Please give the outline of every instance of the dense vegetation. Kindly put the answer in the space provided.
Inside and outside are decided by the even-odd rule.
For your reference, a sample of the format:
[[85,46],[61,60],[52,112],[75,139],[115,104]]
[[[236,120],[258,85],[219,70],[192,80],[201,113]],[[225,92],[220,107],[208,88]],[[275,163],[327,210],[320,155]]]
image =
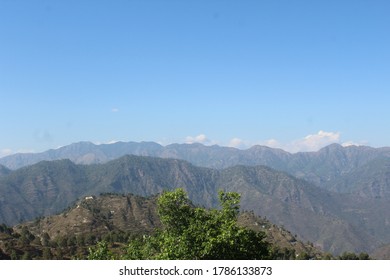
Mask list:
[[[106,241],[100,242],[93,248],[89,250],[88,258],[101,260],[108,259],[185,259],[197,260],[206,259],[296,259],[311,259],[317,256],[306,253],[297,256],[294,249],[280,248],[278,244],[272,244],[266,240],[266,234],[261,231],[257,231],[238,225],[240,194],[232,192],[219,192],[220,209],[214,209],[208,210],[201,207],[194,207],[184,190],[178,188],[177,190],[163,193],[158,200],[158,211],[163,227],[153,235],[136,238],[130,241],[125,254],[117,255],[109,250],[109,245]],[[352,253],[345,253],[338,259],[369,259],[368,254],[363,253],[359,255]],[[327,259],[335,258],[330,254],[323,254],[320,258]]]
[[[80,199],[74,206],[59,214],[19,225],[13,228],[0,224],[0,259],[145,259],[217,259],[221,258],[248,259],[254,258],[285,259],[333,259],[332,255],[321,252],[311,244],[302,242],[284,228],[272,224],[267,220],[246,211],[239,213],[239,195],[235,193],[219,192],[220,204],[219,209],[207,209],[194,206],[183,190],[176,190],[148,198],[131,195],[103,194],[98,197]],[[339,258],[346,259],[357,259],[368,258],[367,254],[344,253]]]
[[[129,243],[126,254],[118,258],[133,259],[249,259],[261,259],[270,258],[271,246],[265,240],[265,233],[257,232],[237,225],[237,219],[239,212],[239,194],[220,192],[219,197],[221,209],[206,210],[205,208],[195,207],[181,188],[177,190],[163,193],[158,200],[158,211],[163,227],[152,236],[145,236],[133,240]],[[90,250],[89,259],[109,259],[115,256],[107,249],[106,243],[99,243],[95,250]]]
[[154,236],[131,242],[129,248],[126,258],[159,259],[262,259],[270,257],[270,245],[264,241],[265,234],[244,228],[237,225],[237,219],[239,212],[239,195],[236,193],[226,193],[221,191],[219,194],[220,210],[213,209],[208,211],[204,208],[194,207],[182,189],[170,192],[164,192],[158,202],[158,211],[164,228]]
[[[118,194],[132,193],[145,197],[184,186],[192,202],[207,208],[218,207],[218,189],[242,194],[241,202],[242,210],[254,211],[255,215],[266,216],[269,221],[294,233],[303,240],[309,240],[325,250],[337,255],[347,251],[357,252],[366,251],[380,259],[390,259],[390,227],[386,215],[390,210],[390,148],[348,147],[333,145],[324,148],[317,152],[292,154],[278,150],[257,146],[247,150],[238,150],[215,146],[191,145],[172,145],[164,147],[151,143],[121,143],[97,146],[90,143],[78,143],[67,147],[38,154],[12,156],[1,159],[4,164],[10,160],[16,165],[0,166],[0,222],[12,226],[44,216],[54,215],[71,206],[74,201],[83,197],[110,192]],[[110,232],[114,231],[110,224],[110,209],[99,210],[99,206],[90,205],[100,216],[97,220],[100,226],[106,221]],[[77,237],[85,234],[96,235],[98,239],[109,233],[101,231],[94,233],[85,231],[87,223],[79,226]],[[175,158],[182,158],[196,164],[196,166],[182,160],[131,156],[118,157],[128,153]],[[71,220],[67,222],[70,229],[60,227],[49,232],[52,241],[61,236],[55,231],[73,231]],[[69,158],[73,160],[46,161],[15,170],[16,166],[34,163],[43,159],[52,160],[58,158]],[[16,237],[3,236],[6,240],[0,244],[2,248]],[[74,163],[102,163],[111,159],[116,159],[104,164],[79,165]],[[198,166],[207,166],[218,169],[202,168]],[[34,156],[34,161],[25,160]],[[260,164],[269,166],[249,166]],[[219,168],[235,165],[226,169]]]

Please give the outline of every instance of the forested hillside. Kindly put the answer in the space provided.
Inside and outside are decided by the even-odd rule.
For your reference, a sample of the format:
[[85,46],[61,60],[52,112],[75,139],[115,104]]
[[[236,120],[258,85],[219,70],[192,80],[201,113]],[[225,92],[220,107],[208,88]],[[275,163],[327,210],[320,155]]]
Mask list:
[[340,193],[332,192],[286,173],[264,166],[237,166],[224,169],[214,169],[195,166],[185,161],[174,159],[165,159],[130,155],[102,164],[78,165],[69,160],[45,161],[13,171],[0,177],[0,222],[13,225],[39,217],[56,214],[64,210],[79,198],[104,193],[134,194],[144,196],[154,195],[166,190],[184,188],[193,202],[206,207],[216,207],[218,190],[232,191],[242,194],[242,210],[253,211],[256,215],[265,216],[276,225],[283,226],[303,240],[311,242],[327,251],[337,254],[345,251],[362,252],[371,252],[382,244],[390,243],[389,224],[386,220],[390,205],[386,196],[380,197],[362,196],[357,193]]

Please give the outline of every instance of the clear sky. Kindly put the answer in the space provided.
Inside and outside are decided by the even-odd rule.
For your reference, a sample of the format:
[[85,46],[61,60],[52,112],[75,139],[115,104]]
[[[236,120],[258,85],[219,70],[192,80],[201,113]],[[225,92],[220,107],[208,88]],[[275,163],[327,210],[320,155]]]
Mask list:
[[257,144],[283,148],[293,152],[317,149],[332,142],[343,144],[363,144],[377,147],[390,145],[390,1],[384,0],[306,0],[235,0],[138,0],[65,0],[0,0],[0,156],[18,152],[41,151],[80,141],[103,143],[114,141],[155,141],[163,144],[197,142],[244,148]]

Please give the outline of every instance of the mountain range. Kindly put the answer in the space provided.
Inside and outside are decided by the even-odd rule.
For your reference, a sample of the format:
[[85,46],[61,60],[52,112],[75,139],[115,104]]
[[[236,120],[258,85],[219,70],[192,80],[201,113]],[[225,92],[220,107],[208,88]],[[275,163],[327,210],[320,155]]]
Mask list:
[[216,193],[220,189],[242,193],[242,210],[254,210],[256,215],[265,216],[272,222],[297,234],[299,238],[312,242],[325,250],[336,254],[345,251],[366,251],[372,253],[378,248],[384,249],[390,241],[390,219],[388,215],[390,206],[390,148],[376,148],[355,146],[345,147],[333,144],[315,152],[291,154],[282,150],[259,146],[255,146],[247,150],[197,144],[173,144],[165,147],[152,142],[134,142],[97,145],[87,142],[80,142],[54,150],[36,154],[19,154],[1,158],[0,179],[0,222],[12,225],[41,216],[51,215],[62,211],[80,197],[110,192],[115,193],[132,193],[143,196],[154,195],[166,189],[185,188],[194,202],[207,207],[216,206]]
[[[49,161],[61,159],[67,159],[79,164],[87,164],[104,163],[128,154],[133,155],[180,159],[185,160],[197,166],[221,169],[238,165],[245,165],[250,166],[263,165],[268,166],[277,170],[284,171],[298,178],[302,178],[319,186],[327,188],[333,184],[333,180],[338,180],[343,176],[350,174],[360,168],[366,169],[366,164],[375,164],[374,159],[390,158],[390,147],[376,148],[364,146],[352,146],[344,147],[338,144],[329,145],[316,152],[307,152],[291,153],[281,150],[258,145],[245,150],[228,147],[215,146],[206,146],[198,143],[190,144],[173,144],[165,146],[152,142],[118,142],[111,144],[104,144],[96,145],[90,142],[80,142],[39,153],[26,153],[16,154],[0,158],[0,165],[13,170],[45,160]],[[0,174],[7,171],[0,170]]]

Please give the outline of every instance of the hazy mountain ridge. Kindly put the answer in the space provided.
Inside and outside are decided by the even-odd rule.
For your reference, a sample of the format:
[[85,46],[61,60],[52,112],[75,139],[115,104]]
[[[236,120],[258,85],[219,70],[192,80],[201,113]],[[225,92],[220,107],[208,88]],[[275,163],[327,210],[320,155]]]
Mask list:
[[[207,207],[216,206],[217,191],[221,189],[242,193],[242,210],[254,210],[257,215],[266,216],[275,224],[282,225],[305,240],[309,240],[325,249],[337,253],[344,251],[371,251],[383,243],[390,242],[388,225],[381,220],[388,209],[390,204],[383,202],[374,204],[371,199],[358,197],[360,206],[356,207],[356,197],[348,194],[342,195],[327,191],[305,181],[264,166],[235,166],[223,170],[197,167],[183,160],[134,156],[128,155],[104,164],[78,165],[69,160],[46,161],[14,171],[8,175],[0,178],[0,223],[14,224],[22,220],[30,220],[40,216],[55,214],[67,207],[78,198],[103,193],[132,193],[143,196],[153,195],[161,192],[165,189],[184,188],[194,202]],[[370,223],[363,219],[374,214],[379,216]],[[357,211],[368,213],[361,218],[355,218]],[[370,208],[375,205],[373,212]]]
[[43,161],[33,165],[21,168],[7,175],[0,178],[0,223],[14,224],[21,220],[29,220],[39,216],[54,214],[68,207],[70,203],[82,196],[93,195],[110,192],[117,193],[126,193],[131,192],[138,195],[146,196],[156,194],[168,188],[172,189],[180,187],[196,190],[194,197],[196,201],[201,201],[203,205],[210,206],[216,201],[216,193],[212,185],[213,181],[211,178],[216,171],[210,169],[196,167],[184,161],[157,158],[133,156],[125,156],[105,164],[83,165],[78,165],[69,160]]
[[[305,240],[310,240],[328,250],[370,251],[382,244],[390,243],[390,224],[385,215],[389,209],[390,189],[390,148],[374,148],[362,146],[352,146],[346,147],[336,144],[330,145],[316,152],[308,152],[292,154],[282,150],[261,146],[255,146],[246,150],[216,146],[205,146],[201,144],[174,144],[163,146],[153,142],[133,142],[96,145],[89,142],[80,142],[54,150],[36,154],[20,154],[1,158],[0,163],[9,167],[0,168],[0,221],[12,224],[39,216],[53,214],[65,208],[81,196],[108,192],[123,193],[131,192],[139,195],[146,196],[158,193],[165,189],[184,187],[195,202],[210,208],[216,203],[216,193],[219,188],[242,193],[243,209],[254,210],[256,214],[267,216],[276,224],[282,224]],[[42,159],[51,160],[14,170],[8,169]],[[68,158],[65,160],[51,162],[59,158]],[[14,205],[23,205],[15,210]],[[143,156],[131,156],[127,154]]]
[[48,161],[64,159],[68,159],[76,163],[83,164],[103,163],[120,157],[129,154],[151,156],[155,153],[160,152],[164,147],[154,142],[143,142],[139,143],[133,142],[118,142],[111,144],[103,144],[97,145],[90,142],[78,142],[56,149],[52,149],[39,153],[20,153],[0,158],[0,163],[6,167],[13,170],[26,166],[34,164],[44,160]]
[[[96,145],[89,142],[79,142],[57,149],[35,154],[17,154],[1,158],[0,163],[12,170],[44,160],[69,159],[76,163],[85,164],[104,163],[128,154],[154,157],[183,159],[197,166],[222,169],[237,165],[246,165],[250,166],[265,165],[275,169],[287,172],[295,177],[304,179],[321,187],[338,192],[345,192],[346,188],[341,186],[342,177],[347,177],[358,169],[363,167],[371,162],[381,158],[390,158],[390,147],[374,148],[363,146],[352,146],[344,147],[338,144],[329,145],[316,152],[303,152],[292,154],[282,150],[261,146],[254,146],[246,150],[240,150],[235,148],[216,146],[205,146],[201,144],[174,144],[163,146],[153,142],[119,142],[111,144]],[[384,179],[377,188],[386,189],[388,180]],[[355,182],[349,181],[353,187],[349,187],[349,192],[354,192]],[[368,180],[373,179],[373,175],[366,173]]]
[[0,165],[0,177],[6,175],[7,175],[12,172],[11,170],[6,167],[2,165]]
[[390,157],[377,157],[371,161],[357,168],[346,174],[324,184],[325,189],[332,190],[343,193],[349,193],[353,192],[365,197],[379,198],[383,197],[390,198]]

